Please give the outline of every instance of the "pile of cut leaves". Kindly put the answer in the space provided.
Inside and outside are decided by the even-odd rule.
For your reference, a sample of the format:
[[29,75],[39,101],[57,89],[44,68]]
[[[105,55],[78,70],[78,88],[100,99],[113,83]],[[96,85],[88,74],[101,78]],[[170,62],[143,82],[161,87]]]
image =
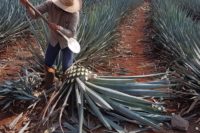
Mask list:
[[[42,104],[43,108],[40,110],[41,114],[37,126],[44,130],[44,126],[48,131],[55,132],[77,132],[81,133],[93,130],[102,126],[106,127],[109,130],[115,130],[120,133],[127,132],[123,127],[123,124],[127,123],[133,123],[141,126],[140,130],[146,130],[152,128],[159,130],[161,130],[163,125],[171,120],[171,116],[165,115],[166,111],[164,100],[171,98],[170,90],[166,88],[170,87],[168,79],[164,79],[156,81],[140,83],[136,81],[138,78],[161,77],[166,74],[157,74],[142,76],[122,76],[118,77],[108,76],[99,76],[84,67],[75,65],[70,68],[65,74],[66,76],[64,81],[57,84],[48,90],[40,90],[36,89],[40,83],[43,73],[29,72],[31,70],[26,70],[26,75],[22,76],[20,80],[13,82],[8,82],[0,87],[1,89],[0,96],[1,94],[1,106],[5,109],[14,103],[21,101],[28,101],[32,103],[27,109],[29,113],[36,109]],[[27,123],[26,128],[31,122],[31,118]],[[31,130],[35,130],[35,124],[33,128],[30,125]],[[99,119],[95,122],[92,122],[95,118]]]

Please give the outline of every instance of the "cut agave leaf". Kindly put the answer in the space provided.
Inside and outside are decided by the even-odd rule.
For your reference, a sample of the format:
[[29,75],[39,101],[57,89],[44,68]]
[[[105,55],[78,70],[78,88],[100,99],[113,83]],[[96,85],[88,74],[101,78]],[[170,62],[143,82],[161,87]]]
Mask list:
[[101,83],[97,82],[94,84],[101,86],[117,90],[121,90],[136,89],[150,89],[161,88],[165,88],[174,86],[176,85],[169,84],[171,85],[167,84],[155,84],[149,83],[151,84],[145,83],[125,83],[121,84],[105,83]]
[[91,107],[93,112],[95,112],[95,113],[99,119],[104,125],[104,126],[110,130],[112,130],[112,129],[109,123],[100,111],[99,109],[93,102],[89,97],[87,94],[84,94],[86,99]]
[[99,78],[103,78],[114,79],[130,79],[141,78],[145,78],[152,77],[163,76],[167,74],[165,73],[159,73],[155,74],[144,75],[132,76],[99,76]]
[[122,127],[115,123],[107,117],[106,118],[106,119],[112,127],[114,129],[119,133],[126,133]]
[[94,84],[87,82],[86,81],[86,85],[87,85],[99,92],[105,94],[103,95],[107,95],[114,98],[119,98],[125,101],[136,102],[148,105],[154,104],[153,103],[147,100],[142,99],[142,98],[129,95],[115,90],[113,90],[109,88],[98,86]]
[[[112,110],[112,107],[102,98],[101,98],[100,94],[98,94],[86,86],[84,84],[85,92],[89,93],[88,94],[95,102],[96,103],[105,109],[110,110]],[[82,87],[84,83],[79,79],[76,80],[80,83],[81,83],[80,86],[82,83]]]
[[120,84],[129,83],[136,82],[132,79],[115,79],[101,78],[92,78],[94,79],[90,79],[89,82],[94,83],[103,83],[116,84]]
[[158,123],[155,123],[144,117],[133,111],[131,111],[127,108],[120,104],[115,102],[112,100],[108,100],[111,106],[118,112],[122,114],[128,118],[139,121],[140,122],[145,125],[147,125],[157,129],[160,130],[161,128],[162,127],[158,126]]
[[120,90],[121,92],[132,95],[140,97],[146,97],[144,96],[148,97],[163,98],[169,98],[173,95],[171,93],[163,91],[155,90],[140,89],[130,89],[128,90]]

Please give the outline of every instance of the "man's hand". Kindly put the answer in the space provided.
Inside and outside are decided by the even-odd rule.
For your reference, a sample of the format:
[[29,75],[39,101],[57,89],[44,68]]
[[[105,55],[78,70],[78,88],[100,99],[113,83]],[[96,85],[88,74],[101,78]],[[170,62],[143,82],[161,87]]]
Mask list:
[[56,31],[60,30],[60,26],[54,23],[49,23],[49,26],[51,30]]
[[26,7],[28,6],[28,0],[20,0],[20,3]]

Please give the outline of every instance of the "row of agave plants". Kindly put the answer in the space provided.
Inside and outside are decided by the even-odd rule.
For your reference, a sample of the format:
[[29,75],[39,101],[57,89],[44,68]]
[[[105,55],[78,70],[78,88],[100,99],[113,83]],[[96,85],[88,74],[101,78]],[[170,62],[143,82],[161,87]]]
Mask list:
[[[199,105],[200,89],[199,91],[200,83],[200,76],[199,78],[200,70],[200,61],[199,63],[200,55],[200,44],[199,46],[200,38],[200,34],[199,32],[200,28],[200,24],[193,20],[192,16],[188,16],[188,10],[185,10],[185,1],[171,0],[164,1],[162,0],[152,0],[152,16],[153,26],[155,29],[156,39],[159,43],[163,45],[167,52],[172,58],[170,59],[171,65],[169,69],[170,72],[169,77],[170,79],[179,83],[179,87],[174,88],[175,93],[182,99],[179,102],[183,103],[182,115],[187,114],[198,109]],[[187,1],[189,8],[191,5],[196,6],[194,0],[190,1]],[[197,0],[196,3],[200,3]]]
[[9,41],[16,39],[16,37],[19,37],[21,33],[26,31],[28,24],[26,20],[25,16],[21,16],[24,12],[24,11],[21,6],[19,9],[19,5],[18,1],[15,1],[5,0],[0,3],[0,13],[1,17],[0,22],[0,49],[3,45],[3,44]]
[[[32,112],[39,106],[43,105],[37,127],[44,127],[53,132],[76,132],[83,133],[102,126],[106,127],[109,130],[115,130],[120,133],[128,132],[122,125],[126,122],[143,126],[139,130],[146,130],[152,128],[159,130],[162,130],[162,125],[170,121],[171,116],[165,115],[167,110],[164,106],[165,104],[164,100],[172,98],[171,93],[167,88],[173,86],[167,78],[159,79],[161,77],[166,77],[166,73],[138,76],[122,76],[118,77],[108,76],[100,76],[92,71],[90,68],[90,64],[88,64],[91,60],[104,58],[107,52],[106,49],[116,45],[113,43],[117,38],[116,28],[120,20],[129,8],[135,8],[144,1],[138,0],[126,0],[122,1],[110,0],[105,0],[97,1],[87,0],[81,13],[81,22],[78,31],[78,39],[81,45],[82,50],[80,54],[76,55],[74,63],[68,70],[64,81],[47,90],[40,90],[43,79],[44,52],[46,48],[46,34],[48,31],[45,24],[40,20],[32,21],[27,18],[31,27],[31,31],[36,39],[39,49],[28,45],[34,57],[34,64],[27,68],[24,68],[19,80],[13,81],[8,81],[4,84],[0,86],[0,105],[4,111],[5,110],[14,104],[27,102],[31,105],[26,110]],[[136,81],[139,78],[145,78],[148,77],[155,77],[159,80],[140,83]],[[27,128],[35,130],[36,126],[32,127],[31,118],[19,132],[24,132]],[[57,68],[57,76],[61,75],[59,57],[55,64]],[[99,123],[92,122],[91,116],[93,118],[98,118]],[[29,45],[31,42],[27,42]]]
[[[13,0],[15,1],[7,0],[2,0],[0,4],[0,16],[1,14],[0,23],[0,48],[1,48],[6,45],[7,45],[8,42],[13,41],[14,41],[21,36],[22,33],[27,33],[29,25],[27,20],[26,19],[25,15],[25,11],[20,5],[19,0]],[[37,2],[42,1],[40,0],[33,0],[32,2],[36,3]]]
[[[22,33],[27,33],[29,25],[25,15],[26,14],[24,8],[21,6],[20,5],[19,0],[15,0],[13,1],[9,0],[5,0],[0,3],[0,16],[1,14],[0,23],[0,49],[8,44],[8,42],[15,41],[20,37],[21,37]],[[93,1],[86,1],[85,3],[88,5],[94,3],[100,2],[102,0],[95,0]],[[36,4],[45,0],[32,0],[30,1]]]

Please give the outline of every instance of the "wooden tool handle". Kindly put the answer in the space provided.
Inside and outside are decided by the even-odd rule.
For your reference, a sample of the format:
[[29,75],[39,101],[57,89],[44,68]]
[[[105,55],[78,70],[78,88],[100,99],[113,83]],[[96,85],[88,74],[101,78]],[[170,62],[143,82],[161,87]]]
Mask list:
[[[28,0],[28,3],[27,3],[29,7],[33,9],[35,12],[36,13],[41,17],[44,21],[45,22],[49,25],[50,23],[41,13],[40,11],[35,8],[32,4],[32,2],[31,4]],[[62,37],[68,41],[68,37],[63,34],[63,33],[59,31],[55,31],[62,36]]]
[[34,10],[36,14],[37,13],[48,25],[49,23],[49,21],[42,15],[40,11],[35,8],[32,4],[32,2],[31,4],[28,0],[27,2],[28,6]]

